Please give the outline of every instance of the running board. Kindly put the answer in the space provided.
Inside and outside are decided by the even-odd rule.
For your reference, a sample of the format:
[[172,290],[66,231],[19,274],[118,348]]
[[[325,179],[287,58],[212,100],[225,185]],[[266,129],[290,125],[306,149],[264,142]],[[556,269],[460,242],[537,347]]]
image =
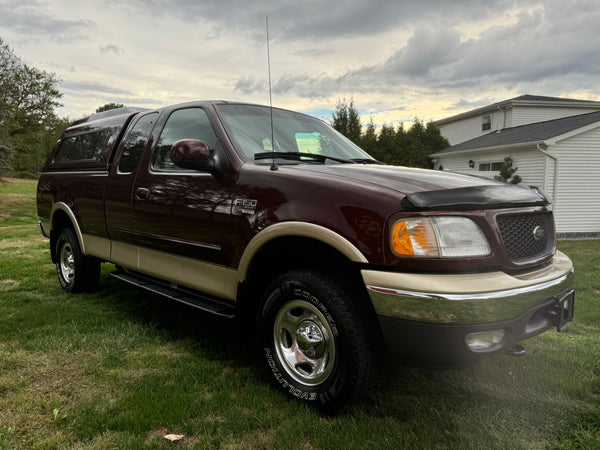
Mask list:
[[196,308],[205,312],[213,314],[224,318],[231,319],[236,316],[236,307],[226,303],[217,299],[186,289],[175,284],[169,285],[162,281],[134,272],[118,270],[110,273],[110,276],[146,290]]

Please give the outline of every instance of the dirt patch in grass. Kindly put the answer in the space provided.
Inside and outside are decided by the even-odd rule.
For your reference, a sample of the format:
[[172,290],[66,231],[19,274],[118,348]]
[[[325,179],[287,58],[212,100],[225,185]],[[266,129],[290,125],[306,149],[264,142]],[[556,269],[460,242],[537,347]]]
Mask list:
[[29,179],[9,178],[2,178],[2,181],[6,183],[23,184],[32,184],[37,182],[34,180]]
[[5,238],[0,241],[0,250],[17,248],[15,249],[22,249],[30,247],[34,244],[48,241],[40,234],[38,235],[34,235],[26,238]]
[[1,279],[0,282],[0,291],[7,291],[15,288],[19,286],[20,285],[20,281],[11,279]]
[[30,200],[29,196],[21,194],[4,193],[0,195],[0,221],[6,220],[11,214],[10,212],[18,205]]

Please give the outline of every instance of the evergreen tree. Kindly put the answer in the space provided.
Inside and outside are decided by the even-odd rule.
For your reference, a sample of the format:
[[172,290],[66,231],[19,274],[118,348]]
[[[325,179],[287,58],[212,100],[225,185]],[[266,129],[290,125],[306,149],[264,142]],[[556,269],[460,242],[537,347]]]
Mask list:
[[511,157],[505,157],[500,170],[499,175],[497,175],[493,178],[498,181],[507,182],[511,184],[518,184],[523,180],[520,176],[515,174],[518,169],[517,167],[513,167],[513,161]]
[[382,125],[377,141],[378,147],[378,153],[380,156],[379,160],[388,164],[397,165],[398,163],[398,159],[397,148],[395,142],[395,131],[393,125],[389,124]]
[[337,101],[336,108],[332,115],[332,127],[348,138],[353,142],[358,145],[360,144],[361,133],[362,131],[360,120],[359,113],[351,98],[350,104],[347,104],[345,98],[344,101]]
[[392,124],[384,124],[378,134],[372,118],[362,134],[358,112],[352,100],[349,105],[345,100],[337,102],[336,109],[332,116],[332,126],[361,147],[374,158],[387,164],[426,168],[431,168],[431,163],[428,155],[441,150],[449,146],[448,142],[441,134],[439,129],[433,122],[429,122],[425,125],[420,119],[416,118],[411,128],[405,130],[402,122],[396,130]]
[[375,127],[372,116],[366,128],[365,133],[361,136],[360,143],[360,147],[364,150],[370,155],[376,159],[380,160],[381,156],[378,151],[378,139]]

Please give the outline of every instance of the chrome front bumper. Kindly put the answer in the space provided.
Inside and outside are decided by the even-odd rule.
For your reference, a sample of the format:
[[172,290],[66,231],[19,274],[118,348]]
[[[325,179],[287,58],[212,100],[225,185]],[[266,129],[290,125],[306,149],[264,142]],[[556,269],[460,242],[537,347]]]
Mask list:
[[514,318],[556,296],[572,288],[573,279],[573,265],[569,258],[561,252],[557,252],[550,265],[540,270],[513,277],[503,272],[449,275],[398,273],[362,270],[362,275],[376,313],[383,317],[436,324],[471,324],[500,321]]
[[[406,362],[442,368],[460,367],[472,364],[484,357],[511,352],[517,343],[553,328],[562,331],[572,319],[574,307],[573,278],[573,264],[564,254],[557,252],[550,265],[542,269],[514,277],[503,272],[449,275],[394,273],[363,270],[362,274],[375,310],[386,346],[391,353],[402,357]],[[488,341],[492,335],[498,336],[494,341]],[[481,339],[489,342],[481,345]]]

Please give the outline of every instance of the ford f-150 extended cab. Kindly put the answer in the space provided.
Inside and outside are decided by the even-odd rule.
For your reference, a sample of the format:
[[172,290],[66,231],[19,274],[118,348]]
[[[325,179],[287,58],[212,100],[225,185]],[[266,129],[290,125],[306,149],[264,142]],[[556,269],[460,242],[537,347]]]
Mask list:
[[379,348],[416,363],[449,368],[470,364],[486,356],[523,352],[519,342],[552,328],[562,331],[573,317],[572,262],[557,250],[553,214],[545,197],[537,190],[463,175],[380,164],[320,120],[291,111],[248,104],[213,101],[182,104],[155,110],[122,108],[93,115],[68,127],[49,157],[37,186],[37,205],[41,232],[50,239],[51,256],[63,289],[72,292],[91,290],[98,286],[101,261],[115,264],[114,277],[222,317],[236,317],[256,330],[265,365],[275,383],[289,395],[328,408],[338,408],[353,401],[371,385]]

